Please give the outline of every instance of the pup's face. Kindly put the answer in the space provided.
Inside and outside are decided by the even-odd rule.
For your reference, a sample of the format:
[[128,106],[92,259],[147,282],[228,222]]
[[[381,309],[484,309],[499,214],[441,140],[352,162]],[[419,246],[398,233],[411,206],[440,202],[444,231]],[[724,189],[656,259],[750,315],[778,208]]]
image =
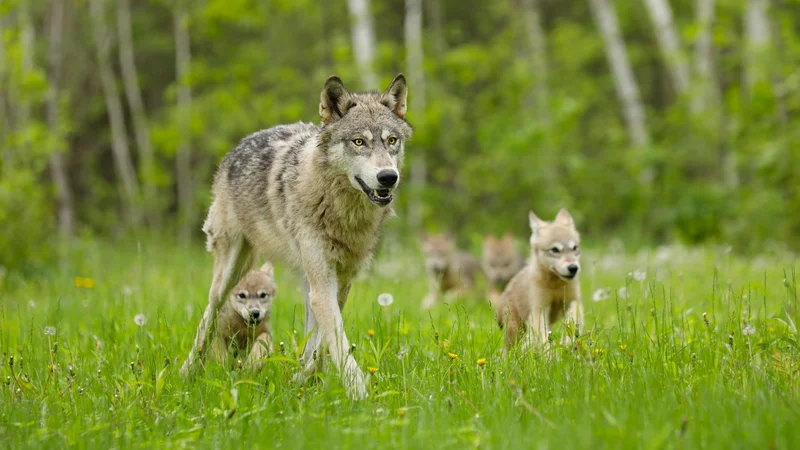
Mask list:
[[246,274],[233,289],[230,294],[229,301],[236,311],[249,326],[256,327],[262,322],[269,319],[273,300],[276,290],[276,286],[274,280],[274,271],[271,264],[267,263],[261,269],[252,271]]
[[563,280],[571,280],[578,276],[580,269],[580,237],[575,227],[573,219],[566,209],[561,209],[553,222],[547,222],[540,219],[532,212],[528,215],[532,231],[531,244],[532,251],[538,263],[547,270],[551,271]]
[[426,235],[422,239],[422,249],[424,256],[426,269],[430,272],[437,274],[441,274],[445,272],[450,263],[452,257],[455,250],[455,244],[450,236],[443,234]]
[[405,78],[399,74],[384,93],[351,93],[346,90],[340,79],[333,77],[329,78],[321,94],[320,113],[324,127],[319,140],[327,149],[326,157],[328,162],[342,171],[355,189],[364,194],[369,201],[378,206],[386,206],[392,202],[394,190],[399,186],[405,144],[412,134],[411,126],[405,121],[407,88]]
[[516,274],[519,269],[519,256],[516,251],[513,244],[513,239],[510,234],[506,234],[501,240],[492,235],[488,235],[484,238],[482,256],[482,267],[487,277],[493,284],[497,284],[507,282]]

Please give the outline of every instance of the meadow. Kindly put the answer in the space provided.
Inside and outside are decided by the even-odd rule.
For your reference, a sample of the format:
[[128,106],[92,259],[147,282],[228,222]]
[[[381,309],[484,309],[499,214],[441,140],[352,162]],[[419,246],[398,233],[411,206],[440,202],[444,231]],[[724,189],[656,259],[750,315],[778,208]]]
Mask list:
[[[687,248],[675,246],[635,252],[597,247],[584,251],[581,279],[588,328],[570,348],[560,345],[564,325],[555,326],[549,349],[502,354],[502,334],[482,293],[422,312],[419,307],[427,285],[417,249],[386,239],[371,270],[355,284],[344,313],[345,327],[363,371],[369,374],[370,398],[359,402],[349,401],[331,365],[303,387],[292,382],[302,344],[302,299],[298,277],[277,266],[278,291],[272,315],[275,350],[260,374],[211,364],[195,380],[184,382],[178,374],[206,301],[212,259],[198,244],[188,249],[147,241],[127,246],[101,241],[76,242],[62,266],[23,276],[11,271],[0,272],[0,377],[0,448],[155,448],[168,447],[363,448],[797,448],[800,442],[799,359],[796,322],[798,307],[795,256],[777,250],[745,258],[724,247]],[[381,293],[391,293],[394,302],[386,307],[376,302]]]

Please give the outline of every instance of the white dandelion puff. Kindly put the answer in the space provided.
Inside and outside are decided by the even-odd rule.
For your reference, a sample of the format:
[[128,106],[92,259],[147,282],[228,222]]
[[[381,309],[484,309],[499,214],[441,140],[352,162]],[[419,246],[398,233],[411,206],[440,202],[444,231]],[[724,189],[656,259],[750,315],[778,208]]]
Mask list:
[[36,304],[34,300],[30,300],[28,303],[28,307],[32,309],[34,309],[36,306]]
[[56,328],[53,326],[45,326],[44,329],[44,334],[48,336],[54,336],[56,333]]
[[609,298],[611,293],[611,292],[610,288],[600,288],[602,289],[598,289],[593,293],[592,300],[595,302],[597,302],[605,300]]
[[643,270],[639,269],[637,269],[637,270],[633,272],[633,278],[638,281],[643,281],[645,280],[647,276],[647,272]]
[[742,329],[742,334],[746,336],[751,336],[755,334],[756,330],[754,326],[750,324],[749,324]]
[[620,287],[617,291],[617,296],[621,299],[627,299],[628,297],[628,292],[627,287],[623,286],[624,287]]
[[377,300],[380,306],[386,307],[390,306],[393,302],[394,301],[393,296],[389,293],[383,293],[378,296]]
[[140,313],[140,314],[135,315],[134,320],[135,324],[141,327],[145,325],[147,323],[147,319],[145,315]]
[[122,287],[122,294],[127,297],[132,295],[132,289],[130,286],[126,285]]

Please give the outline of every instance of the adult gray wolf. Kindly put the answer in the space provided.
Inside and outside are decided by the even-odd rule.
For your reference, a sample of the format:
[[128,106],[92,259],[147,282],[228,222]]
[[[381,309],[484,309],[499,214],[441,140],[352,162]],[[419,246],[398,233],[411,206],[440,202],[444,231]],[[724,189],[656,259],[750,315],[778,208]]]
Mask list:
[[213,183],[213,201],[203,228],[207,236],[207,249],[214,254],[214,268],[208,303],[191,350],[181,370],[182,377],[190,376],[196,369],[218,309],[238,278],[249,266],[253,251],[272,261],[282,261],[303,274],[305,282],[306,334],[311,333],[304,350],[304,376],[317,369],[317,351],[324,342],[351,398],[358,399],[367,396],[363,373],[352,355],[344,329],[341,310],[345,305],[352,281],[361,267],[368,262],[377,244],[383,223],[390,214],[394,191],[399,184],[405,144],[412,135],[412,128],[406,120],[407,85],[404,75],[398,73],[385,92],[354,93],[348,91],[339,77],[329,77],[321,93],[319,108],[322,125],[302,123],[278,126],[247,136],[221,162]]

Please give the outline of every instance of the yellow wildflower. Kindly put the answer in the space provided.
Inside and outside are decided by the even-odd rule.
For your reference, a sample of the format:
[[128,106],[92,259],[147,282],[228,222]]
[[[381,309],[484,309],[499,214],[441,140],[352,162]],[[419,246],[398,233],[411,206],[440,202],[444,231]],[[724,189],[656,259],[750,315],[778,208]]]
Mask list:
[[77,288],[81,288],[92,289],[95,287],[95,283],[92,278],[76,276],[73,281],[74,286]]
[[375,331],[373,329],[369,329],[367,332],[367,334],[371,337],[373,337],[375,335]]
[[622,352],[626,351],[627,347],[627,345],[620,345],[619,347]]
[[477,364],[478,366],[483,367],[486,363],[486,358],[481,358],[477,360]]
[[368,371],[372,374],[375,374],[378,370],[378,368],[376,367],[368,367]]
[[408,408],[404,407],[403,408],[399,408],[397,411],[397,415],[401,417],[405,416],[407,414],[408,410]]
[[458,357],[457,354],[453,353],[448,353],[448,355],[450,358],[451,359],[456,359]]

